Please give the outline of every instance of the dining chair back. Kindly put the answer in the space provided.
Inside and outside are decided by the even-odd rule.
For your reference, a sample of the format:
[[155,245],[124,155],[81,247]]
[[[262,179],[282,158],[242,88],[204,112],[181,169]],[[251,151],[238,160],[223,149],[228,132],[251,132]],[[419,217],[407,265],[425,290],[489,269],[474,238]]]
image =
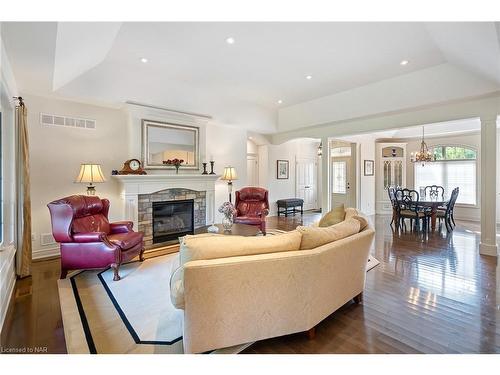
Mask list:
[[417,212],[418,208],[419,194],[416,190],[405,188],[396,190],[395,194],[397,203],[400,210],[408,210]]
[[410,219],[410,224],[413,228],[413,220],[415,220],[415,227],[418,229],[420,226],[420,221],[422,221],[422,225],[424,230],[426,230],[428,223],[428,214],[420,209],[418,203],[420,199],[419,193],[415,190],[406,188],[402,189],[397,189],[395,192],[398,210],[398,221],[400,221],[402,226],[407,227],[403,219]]
[[429,185],[431,186],[426,186],[424,190],[425,196],[425,197],[436,198],[443,198],[444,196],[444,187],[436,185]]
[[392,215],[392,219],[390,223],[391,226],[395,222],[397,226],[397,219],[399,210],[398,203],[396,197],[396,188],[395,188],[391,186],[391,187],[388,188],[388,193],[392,208],[393,213]]
[[459,187],[457,187],[453,189],[450,199],[444,211],[438,211],[438,216],[440,220],[444,219],[446,227],[448,231],[451,231],[456,224],[454,220],[453,212],[459,193]]

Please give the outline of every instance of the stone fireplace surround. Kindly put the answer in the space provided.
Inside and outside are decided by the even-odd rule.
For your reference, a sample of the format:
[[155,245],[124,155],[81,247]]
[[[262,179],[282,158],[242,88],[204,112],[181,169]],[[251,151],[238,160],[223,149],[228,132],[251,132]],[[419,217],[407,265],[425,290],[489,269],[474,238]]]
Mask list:
[[206,225],[206,191],[197,191],[181,188],[172,188],[149,194],[140,194],[138,197],[138,231],[142,231],[144,234],[144,240],[145,248],[150,249],[159,245],[153,246],[153,231],[152,229],[153,223],[152,210],[153,202],[161,202],[185,200],[190,199],[194,200],[194,227],[197,228]]
[[121,196],[125,204],[125,219],[134,222],[134,229],[145,232],[145,243],[146,249],[152,248],[152,201],[169,200],[194,199],[195,203],[195,227],[211,224],[214,220],[215,208],[215,182],[221,176],[215,175],[187,174],[152,174],[150,175],[117,175],[111,176],[119,182],[121,189]]

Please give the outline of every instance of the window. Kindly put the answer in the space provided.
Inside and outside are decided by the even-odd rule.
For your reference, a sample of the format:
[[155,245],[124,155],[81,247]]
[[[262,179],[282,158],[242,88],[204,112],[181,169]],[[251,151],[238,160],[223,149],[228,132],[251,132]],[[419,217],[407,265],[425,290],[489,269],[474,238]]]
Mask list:
[[333,187],[332,192],[336,194],[346,194],[347,192],[346,186],[347,180],[347,163],[344,161],[333,161],[332,165]]
[[446,196],[449,197],[452,191],[455,187],[459,187],[459,195],[456,203],[475,205],[477,204],[477,152],[473,149],[461,146],[447,145],[443,146],[435,146],[432,151],[436,161],[435,162],[427,163],[423,166],[419,163],[415,163],[415,188],[417,189],[430,185],[438,185],[444,187]]

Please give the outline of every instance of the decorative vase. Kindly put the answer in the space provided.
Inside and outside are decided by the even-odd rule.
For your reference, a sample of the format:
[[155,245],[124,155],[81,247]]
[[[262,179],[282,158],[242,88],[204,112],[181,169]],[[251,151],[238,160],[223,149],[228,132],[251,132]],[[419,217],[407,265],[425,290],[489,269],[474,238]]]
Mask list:
[[180,173],[179,172],[179,168],[180,166],[179,165],[175,165],[176,170],[176,174]]
[[223,225],[225,231],[231,231],[232,225],[233,227],[234,220],[233,216],[224,216],[222,221],[222,225]]

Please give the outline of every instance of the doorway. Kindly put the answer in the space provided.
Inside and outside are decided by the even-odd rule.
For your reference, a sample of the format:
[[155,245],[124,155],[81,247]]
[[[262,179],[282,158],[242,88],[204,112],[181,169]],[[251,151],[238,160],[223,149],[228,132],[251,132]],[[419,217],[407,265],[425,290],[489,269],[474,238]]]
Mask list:
[[332,209],[341,205],[345,207],[356,207],[356,159],[356,145],[357,144],[339,141],[332,141],[330,168],[331,173],[330,174],[331,178],[330,183],[332,195],[331,203]]
[[303,209],[306,210],[318,209],[318,192],[317,185],[318,177],[317,172],[318,168],[317,159],[309,157],[301,157],[296,159],[296,196],[304,200]]
[[249,155],[251,154],[247,155],[247,182],[249,186],[259,186],[259,182],[258,157],[255,155]]

